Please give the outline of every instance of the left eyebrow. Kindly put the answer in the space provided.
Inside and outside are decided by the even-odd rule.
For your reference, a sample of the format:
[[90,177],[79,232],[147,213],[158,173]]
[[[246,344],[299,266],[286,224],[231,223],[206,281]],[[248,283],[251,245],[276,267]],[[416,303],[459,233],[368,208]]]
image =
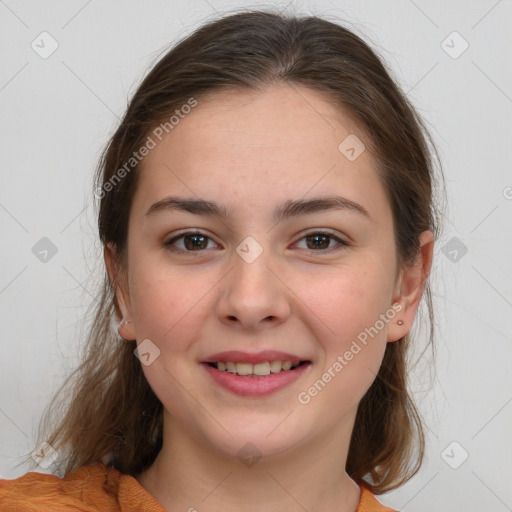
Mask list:
[[[367,210],[360,204],[346,198],[339,196],[328,196],[302,200],[289,200],[276,208],[273,215],[274,222],[279,222],[294,216],[305,215],[330,210],[348,210],[359,214],[371,220],[371,218]],[[202,199],[190,198],[184,198],[173,196],[169,196],[155,203],[149,207],[145,214],[147,216],[159,211],[174,210],[179,210],[202,216],[214,216],[226,219],[229,215],[228,210],[226,206]]]
[[369,219],[371,218],[367,210],[360,204],[346,198],[339,196],[328,196],[303,200],[288,201],[276,209],[274,213],[274,221],[279,222],[293,216],[311,214],[322,211],[333,210],[349,210],[360,214]]

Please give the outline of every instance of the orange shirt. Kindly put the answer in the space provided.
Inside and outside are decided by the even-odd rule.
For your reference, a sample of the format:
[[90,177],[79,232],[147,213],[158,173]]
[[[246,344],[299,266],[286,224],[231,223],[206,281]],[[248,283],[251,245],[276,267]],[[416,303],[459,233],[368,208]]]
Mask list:
[[[84,466],[72,472],[62,479],[54,475],[31,472],[12,480],[0,480],[0,512],[165,512],[164,508],[132,477],[121,473],[115,469],[107,467],[101,463]],[[380,504],[368,489],[361,487],[361,499],[356,512],[393,512],[393,510]]]

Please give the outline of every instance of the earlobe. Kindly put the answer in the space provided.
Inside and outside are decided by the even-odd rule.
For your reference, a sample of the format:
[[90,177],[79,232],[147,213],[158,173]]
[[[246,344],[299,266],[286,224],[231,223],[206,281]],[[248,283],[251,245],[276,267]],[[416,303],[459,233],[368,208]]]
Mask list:
[[410,328],[407,324],[407,316],[409,313],[408,302],[406,297],[400,297],[394,301],[392,307],[396,314],[389,323],[387,329],[387,342],[394,342],[399,340],[405,336],[409,332]]
[[129,293],[123,288],[122,275],[118,268],[116,257],[116,251],[115,247],[112,243],[108,243],[104,248],[104,258],[106,267],[110,282],[114,290],[116,306],[116,312],[120,321],[118,328],[119,335],[126,340],[135,340],[136,336],[133,324],[131,320],[131,306],[129,298]]
[[119,324],[118,329],[119,336],[126,341],[133,341],[136,339],[135,336],[132,336],[130,328],[128,324],[131,324],[131,321],[124,318],[123,318]]
[[419,241],[419,249],[416,259],[412,265],[402,268],[397,283],[394,303],[402,305],[394,320],[389,324],[387,334],[387,341],[391,342],[400,340],[410,332],[414,321],[432,264],[434,237],[433,233],[429,229],[420,234]]

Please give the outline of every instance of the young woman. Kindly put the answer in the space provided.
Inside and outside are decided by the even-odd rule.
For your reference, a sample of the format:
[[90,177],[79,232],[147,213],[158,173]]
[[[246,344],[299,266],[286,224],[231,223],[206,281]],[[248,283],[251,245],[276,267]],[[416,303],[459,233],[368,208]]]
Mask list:
[[229,15],[205,25],[171,49],[149,73],[136,92],[100,163],[95,195],[100,199],[98,226],[106,263],[105,282],[84,360],[73,377],[71,399],[60,422],[43,440],[37,455],[43,461],[58,454],[59,476],[33,472],[0,484],[0,510],[179,511],[386,511],[374,496],[400,486],[419,470],[424,440],[418,414],[408,393],[406,359],[412,327],[422,296],[432,312],[427,282],[436,232],[432,154],[422,122],[372,50],[348,29],[316,17],[292,17],[261,10]]

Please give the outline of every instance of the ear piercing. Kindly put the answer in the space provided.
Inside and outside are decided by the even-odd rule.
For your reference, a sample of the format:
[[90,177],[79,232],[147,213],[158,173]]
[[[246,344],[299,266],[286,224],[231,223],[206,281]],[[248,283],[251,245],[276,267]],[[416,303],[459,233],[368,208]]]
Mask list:
[[404,323],[402,320],[398,320],[397,322],[398,326],[399,324],[400,326],[404,324]]

